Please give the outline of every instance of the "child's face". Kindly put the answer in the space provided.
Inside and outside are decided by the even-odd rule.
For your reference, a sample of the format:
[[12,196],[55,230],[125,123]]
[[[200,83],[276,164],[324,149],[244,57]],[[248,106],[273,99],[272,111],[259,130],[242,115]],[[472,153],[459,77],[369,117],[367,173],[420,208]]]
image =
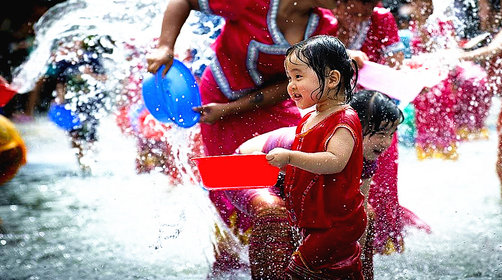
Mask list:
[[303,62],[297,58],[296,54],[293,53],[285,59],[285,70],[289,82],[287,88],[288,93],[299,109],[306,109],[316,104],[320,100],[314,99],[319,90],[319,81],[315,72]]
[[393,136],[397,128],[397,123],[391,127],[389,127],[383,131],[378,132],[372,135],[370,134],[363,136],[363,157],[367,160],[375,160],[391,145]]

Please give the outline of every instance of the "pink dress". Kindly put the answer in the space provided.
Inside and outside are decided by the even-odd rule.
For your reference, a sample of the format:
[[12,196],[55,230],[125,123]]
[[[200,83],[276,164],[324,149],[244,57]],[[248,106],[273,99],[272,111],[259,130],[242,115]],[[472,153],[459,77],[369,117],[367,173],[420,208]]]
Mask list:
[[[479,134],[483,130],[485,121],[487,117],[491,103],[491,95],[486,86],[486,72],[478,65],[471,62],[462,62],[454,67],[449,73],[446,79],[429,90],[419,95],[414,101],[416,117],[416,126],[417,132],[416,143],[418,155],[420,159],[435,157],[440,157],[448,159],[454,159],[458,157],[456,151],[458,139],[467,139],[473,134]],[[412,47],[415,54],[422,53],[432,52],[428,44],[442,48],[457,48],[458,44],[452,35],[455,31],[452,22],[439,19],[430,19],[426,26],[421,28],[430,37],[431,42],[423,43],[417,35],[412,40]],[[417,27],[413,26],[413,30],[417,33]]]
[[[283,63],[286,51],[290,46],[277,26],[276,19],[280,0],[240,0],[238,5],[230,1],[216,0],[201,0],[199,3],[201,11],[221,16],[226,20],[221,33],[212,45],[215,55],[213,60],[203,73],[200,86],[202,104],[215,103],[225,103],[238,99],[255,90],[267,84],[277,81],[286,80]],[[255,136],[281,127],[297,125],[301,118],[300,114],[293,101],[287,100],[278,105],[227,117],[211,125],[201,123],[201,133],[207,155],[213,155],[232,154],[241,143]],[[235,208],[222,191],[210,191],[209,196],[218,210],[220,215],[234,231],[238,235],[242,235],[251,228],[251,219]],[[321,34],[336,34],[337,26],[330,10],[320,9],[313,9],[303,38]]]

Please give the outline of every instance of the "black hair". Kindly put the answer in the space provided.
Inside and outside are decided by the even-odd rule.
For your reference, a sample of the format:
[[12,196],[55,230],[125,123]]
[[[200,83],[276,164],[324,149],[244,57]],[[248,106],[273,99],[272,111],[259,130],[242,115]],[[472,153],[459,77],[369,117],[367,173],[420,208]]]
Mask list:
[[343,86],[345,93],[345,102],[350,102],[357,82],[358,70],[355,60],[350,58],[343,43],[337,37],[326,35],[318,35],[298,43],[290,47],[286,53],[286,59],[290,59],[290,54],[295,54],[298,59],[304,63],[316,73],[320,84],[317,95],[318,100],[322,95],[324,90],[327,73],[332,70],[336,70],[340,72],[341,76],[341,80],[336,89],[337,96]]
[[363,136],[369,135],[371,136],[379,132],[384,131],[389,128],[404,121],[404,115],[395,102],[388,96],[380,92],[373,90],[360,90],[354,94],[353,98],[350,105],[358,114],[362,126]]

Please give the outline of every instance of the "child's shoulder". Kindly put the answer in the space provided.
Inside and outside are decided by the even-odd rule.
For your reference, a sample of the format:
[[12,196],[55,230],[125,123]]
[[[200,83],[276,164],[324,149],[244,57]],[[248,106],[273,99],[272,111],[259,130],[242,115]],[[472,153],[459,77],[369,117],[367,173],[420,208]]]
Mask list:
[[361,128],[361,125],[359,117],[357,113],[352,107],[348,106],[341,110],[339,115],[338,122],[341,124],[345,124],[349,125],[357,130]]
[[357,112],[349,105],[346,106],[338,111],[334,114],[331,115],[338,115],[338,118],[342,119],[353,119],[355,118],[359,120],[359,118]]

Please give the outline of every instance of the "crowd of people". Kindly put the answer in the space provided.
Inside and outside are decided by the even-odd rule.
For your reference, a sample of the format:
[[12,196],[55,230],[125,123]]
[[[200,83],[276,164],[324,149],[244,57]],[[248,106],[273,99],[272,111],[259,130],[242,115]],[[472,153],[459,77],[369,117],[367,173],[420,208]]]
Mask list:
[[[439,83],[422,91],[407,107],[414,110],[413,124],[416,128],[414,139],[417,157],[422,160],[433,158],[452,160],[458,159],[457,147],[464,141],[487,138],[488,134],[485,125],[492,98],[499,93],[502,45],[500,1],[479,0],[477,6],[457,0],[443,13],[435,12],[433,0],[404,1],[393,5],[376,0],[347,0],[315,1],[274,0],[244,1],[239,6],[223,0],[170,0],[165,10],[159,36],[151,50],[141,50],[130,44],[124,44],[128,50],[128,60],[135,60],[129,77],[123,80],[122,98],[115,104],[117,123],[124,133],[136,136],[138,145],[137,171],[142,174],[159,168],[177,184],[184,184],[180,173],[197,171],[180,168],[174,163],[180,158],[167,136],[174,126],[155,120],[145,107],[141,98],[141,71],[155,73],[164,65],[164,75],[179,56],[175,46],[183,26],[192,11],[201,11],[205,16],[200,19],[220,25],[211,46],[212,56],[202,71],[193,71],[199,85],[202,105],[193,109],[201,114],[199,124],[190,137],[190,156],[265,153],[269,163],[282,169],[277,184],[264,189],[249,189],[236,191],[210,190],[207,194],[227,228],[218,228],[215,232],[229,231],[235,238],[218,235],[215,244],[215,260],[209,278],[218,279],[222,275],[249,265],[252,279],[373,279],[373,254],[403,253],[405,226],[414,226],[430,233],[430,227],[412,212],[399,204],[398,193],[399,138],[398,128],[406,119],[399,100],[358,84],[358,73],[369,61],[397,69],[430,69],[435,67],[446,74]],[[53,80],[55,103],[64,104],[78,98],[69,108],[81,118],[81,123],[67,131],[78,151],[77,157],[84,172],[89,167],[83,159],[87,146],[96,141],[100,115],[113,110],[104,102],[107,93],[99,86],[106,78],[99,54],[112,50],[118,44],[109,38],[111,50],[89,37],[72,40],[71,48],[60,42],[55,42],[55,51],[73,54],[63,59],[54,59],[20,113],[33,117],[41,87]],[[5,129],[5,141],[0,142],[0,154],[17,150],[16,161],[2,161],[2,178],[8,181],[25,161],[25,146],[6,118],[0,124],[0,134]],[[248,260],[243,260],[236,251],[235,240],[248,249]],[[502,141],[500,139],[497,171],[502,183]],[[196,50],[188,50],[184,63],[194,64]],[[458,18],[476,18],[479,25],[467,24]],[[502,114],[500,114],[498,132],[502,131]],[[408,30],[406,39],[398,31]]]

